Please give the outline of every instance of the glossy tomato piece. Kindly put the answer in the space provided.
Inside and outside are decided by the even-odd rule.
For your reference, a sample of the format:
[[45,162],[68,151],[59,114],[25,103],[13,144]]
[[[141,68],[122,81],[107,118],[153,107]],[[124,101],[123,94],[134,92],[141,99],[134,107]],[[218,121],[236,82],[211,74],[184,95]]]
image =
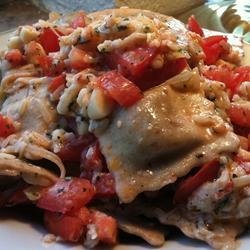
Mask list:
[[5,56],[5,58],[11,65],[15,67],[21,65],[24,61],[23,55],[22,54],[20,50],[16,49],[11,49],[13,50],[8,51]]
[[93,171],[101,172],[101,171],[103,167],[103,157],[100,150],[98,142],[95,142],[92,144],[84,150],[83,151],[81,155],[81,168],[86,172],[95,172]]
[[187,59],[183,58],[177,58],[179,59],[168,61],[166,62],[161,69],[152,69],[148,71],[146,71],[144,75],[136,80],[135,79],[135,84],[143,91],[156,86],[164,82],[170,78],[180,73],[186,68],[188,67]]
[[242,82],[246,81],[250,81],[250,66],[245,66],[237,67],[234,69],[231,68],[226,65],[217,66],[213,65],[204,68],[202,72],[204,76],[208,78],[209,79],[219,81],[225,83],[226,86],[231,92],[233,94],[237,93],[239,87]]
[[188,18],[187,27],[189,30],[198,34],[201,36],[205,36],[204,35],[203,31],[196,19],[194,15],[193,15]]
[[16,129],[15,129],[13,121],[9,118],[0,114],[0,137],[4,137],[5,138],[10,135],[14,133],[15,133]]
[[96,140],[95,136],[92,134],[88,134],[84,136],[80,136],[69,141],[63,146],[57,154],[61,159],[62,161],[79,162],[81,161],[81,155],[84,149],[85,149]]
[[66,68],[66,67],[63,61],[58,61],[55,63],[51,57],[47,56],[39,56],[37,59],[40,66],[42,70],[43,75],[48,76],[57,76],[63,72]]
[[42,46],[46,52],[46,53],[55,52],[59,51],[60,50],[59,41],[59,36],[58,32],[55,31],[57,30],[54,30],[48,27],[49,28],[43,28],[42,32],[41,33],[39,38],[39,42]]
[[71,27],[75,29],[79,27],[85,27],[85,20],[86,14],[85,16],[84,12],[80,12],[76,13],[72,21],[71,26]]
[[209,181],[212,181],[217,178],[218,173],[220,168],[220,164],[217,160],[213,160],[213,161],[203,165],[199,170],[194,176],[187,177],[179,186],[176,191],[174,197],[174,203],[182,203],[186,202],[189,196],[198,188],[203,184]]
[[128,78],[132,77],[132,79],[140,77],[149,67],[152,62],[152,61],[156,55],[157,50],[156,48],[148,47],[139,47],[134,49],[123,52],[118,52],[114,54],[111,58],[116,65],[116,67],[121,74],[128,77]]
[[118,228],[116,220],[112,217],[107,215],[104,213],[97,211],[92,211],[91,217],[92,223],[96,226],[97,230],[98,237],[101,242],[106,244],[113,245],[117,242],[117,236]]
[[225,83],[226,87],[231,91],[231,95],[232,94],[236,93],[239,86],[241,82],[237,75],[233,72],[235,71],[231,69],[225,65],[226,66],[219,66],[211,65],[213,66],[206,67],[202,72],[205,77],[211,80],[219,81]]
[[65,215],[58,213],[47,211],[45,211],[44,216],[44,221],[45,225],[49,232],[57,236],[60,236],[63,240],[71,242],[78,242],[82,236],[85,230],[86,230],[80,218],[68,215]]
[[68,215],[79,218],[80,219],[81,219],[83,225],[88,225],[91,221],[91,214],[88,208],[84,207],[82,207],[78,210],[75,210],[71,211],[68,213],[66,214]]
[[166,80],[174,76],[179,74],[180,73],[189,66],[188,65],[186,58],[177,58],[179,59],[169,61],[165,64],[163,68],[163,72],[165,79]]
[[70,52],[69,55],[69,64],[72,69],[79,70],[83,70],[89,67],[90,66],[89,59],[89,54],[83,50],[75,47],[73,47]]
[[52,59],[51,57],[47,56],[39,56],[37,60],[38,60],[38,63],[42,69],[44,75],[52,76],[51,75]]
[[239,84],[243,82],[244,81],[250,81],[250,66],[242,66],[235,68],[234,72],[235,78],[235,79]]
[[231,106],[228,111],[228,114],[231,121],[233,123],[240,126],[250,128],[250,108],[249,108],[246,106],[238,105],[240,104],[231,103]]
[[205,54],[205,64],[209,65],[213,64],[217,63],[216,62],[221,56],[229,51],[225,50],[225,46],[222,45],[225,45],[227,43],[227,39],[225,36],[217,35],[218,36],[213,36],[207,37],[202,39],[201,44],[202,47]]
[[127,79],[119,73],[116,71],[111,71],[104,73],[97,81],[97,85],[103,89],[107,94],[110,97],[114,100],[120,105],[124,107],[128,107],[132,105],[140,99],[142,98],[142,93],[140,89],[132,82]]
[[91,201],[95,193],[94,187],[88,180],[79,178],[72,178],[69,180],[63,179],[59,179],[54,185],[50,187],[45,189],[42,193],[40,198],[37,203],[38,207],[48,210],[52,212],[59,212],[64,214],[72,210],[76,210],[82,207]]
[[48,90],[52,93],[57,89],[62,86],[66,87],[66,75],[64,74],[62,74],[58,76],[53,79],[52,80],[49,84],[48,86]]
[[116,195],[115,186],[115,181],[113,175],[110,173],[102,173],[98,175],[94,183],[96,190],[96,197],[102,198],[107,197],[113,197]]

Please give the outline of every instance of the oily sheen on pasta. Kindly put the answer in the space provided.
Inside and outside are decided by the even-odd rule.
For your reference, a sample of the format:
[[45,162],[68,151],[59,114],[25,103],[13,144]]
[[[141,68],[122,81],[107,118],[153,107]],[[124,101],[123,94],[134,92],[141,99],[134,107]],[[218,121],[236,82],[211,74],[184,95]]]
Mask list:
[[[0,208],[22,205],[42,211],[45,226],[50,234],[58,236],[60,240],[82,244],[89,249],[101,244],[113,245],[126,241],[126,234],[136,235],[155,247],[164,245],[166,233],[174,226],[180,229],[186,236],[204,241],[215,249],[236,249],[235,239],[248,228],[250,215],[250,155],[249,151],[250,111],[249,98],[250,66],[240,66],[242,55],[231,46],[225,34],[205,35],[193,15],[185,25],[174,18],[144,10],[122,8],[89,13],[81,11],[65,15],[51,13],[48,21],[40,20],[32,25],[20,26],[10,37],[5,50],[1,52],[0,119]],[[45,237],[46,242],[54,239],[52,235]],[[122,237],[119,230],[123,231]]]

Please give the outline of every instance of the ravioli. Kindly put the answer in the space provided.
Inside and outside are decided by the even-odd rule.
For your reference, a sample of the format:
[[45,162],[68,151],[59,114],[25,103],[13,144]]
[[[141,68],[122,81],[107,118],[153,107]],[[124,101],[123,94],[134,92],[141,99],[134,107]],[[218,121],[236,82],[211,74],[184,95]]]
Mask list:
[[[228,154],[237,151],[239,145],[239,141],[236,135],[229,129],[227,125],[216,113],[215,108],[213,103],[204,97],[204,94],[199,86],[197,90],[192,90],[182,91],[178,90],[178,84],[170,84],[171,80],[164,83],[145,92],[144,96],[141,100],[131,107],[118,109],[112,117],[111,123],[106,131],[102,135],[97,135],[100,143],[102,152],[106,159],[110,172],[114,175],[116,183],[116,191],[121,201],[127,203],[132,201],[140,193],[144,191],[154,191],[174,182],[179,177],[185,176],[191,169],[224,154]],[[221,134],[217,133],[213,130],[219,124],[227,129]],[[210,121],[204,122],[199,121],[198,117],[202,118],[205,114]]]

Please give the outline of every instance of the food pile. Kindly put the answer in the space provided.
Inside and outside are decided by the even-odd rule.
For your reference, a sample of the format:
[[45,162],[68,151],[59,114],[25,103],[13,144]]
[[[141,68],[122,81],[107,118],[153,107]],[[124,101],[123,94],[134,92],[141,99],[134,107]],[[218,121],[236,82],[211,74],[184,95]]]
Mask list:
[[194,16],[190,17],[186,25],[171,17],[148,11],[124,8],[87,14],[82,11],[63,16],[52,12],[48,21],[40,20],[32,25],[20,26],[9,39],[6,50],[1,53],[0,118],[0,207],[30,205],[43,211],[45,226],[50,233],[65,241],[78,242],[89,248],[95,247],[98,243],[112,245],[118,244],[118,229],[142,238],[154,247],[164,245],[167,225],[178,227],[186,236],[205,241],[215,249],[235,249],[235,238],[249,226],[250,210],[250,154],[249,150],[250,116],[250,66],[240,66],[241,56],[229,43],[226,35],[205,36]]

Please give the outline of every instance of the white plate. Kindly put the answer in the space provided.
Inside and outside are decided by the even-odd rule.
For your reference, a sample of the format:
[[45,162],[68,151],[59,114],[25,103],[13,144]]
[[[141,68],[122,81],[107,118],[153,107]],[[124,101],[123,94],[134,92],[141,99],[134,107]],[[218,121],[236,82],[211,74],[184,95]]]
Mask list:
[[[22,216],[11,213],[4,212],[0,216],[0,250],[70,250],[68,249],[77,250],[83,250],[84,248],[79,245],[66,244],[62,242],[49,243],[44,243],[43,240],[44,235],[47,233],[42,225],[23,219]],[[205,243],[198,241],[190,239],[184,236],[174,236],[169,240],[167,240],[164,246],[160,248],[156,248],[158,250],[209,250],[210,249]],[[135,245],[120,245],[113,248],[113,250],[153,250],[153,248],[146,245],[139,244]],[[250,242],[250,237],[248,232],[237,241],[238,246],[238,250],[249,250]],[[111,248],[100,247],[98,250],[107,250]]]
[[[6,214],[0,213],[0,250],[70,250],[68,249],[77,250],[83,250],[83,247],[79,245],[75,245],[67,244],[60,242],[46,244],[43,242],[43,238],[46,232],[42,225],[26,220],[21,220],[20,217],[14,214]],[[193,240],[188,238],[184,236],[178,236],[166,241],[166,244],[162,247],[156,250],[206,250],[210,249],[206,244],[199,241]],[[113,250],[150,250],[154,249],[146,245],[136,244],[138,245],[120,245],[113,248]],[[238,240],[238,250],[250,250],[250,237],[248,232]],[[4,48],[8,38],[10,32],[0,33],[0,50]],[[247,52],[247,63],[249,66],[250,58],[250,45],[244,45],[245,54]],[[100,247],[99,250],[104,250],[104,247]],[[245,63],[246,65],[246,58]]]

